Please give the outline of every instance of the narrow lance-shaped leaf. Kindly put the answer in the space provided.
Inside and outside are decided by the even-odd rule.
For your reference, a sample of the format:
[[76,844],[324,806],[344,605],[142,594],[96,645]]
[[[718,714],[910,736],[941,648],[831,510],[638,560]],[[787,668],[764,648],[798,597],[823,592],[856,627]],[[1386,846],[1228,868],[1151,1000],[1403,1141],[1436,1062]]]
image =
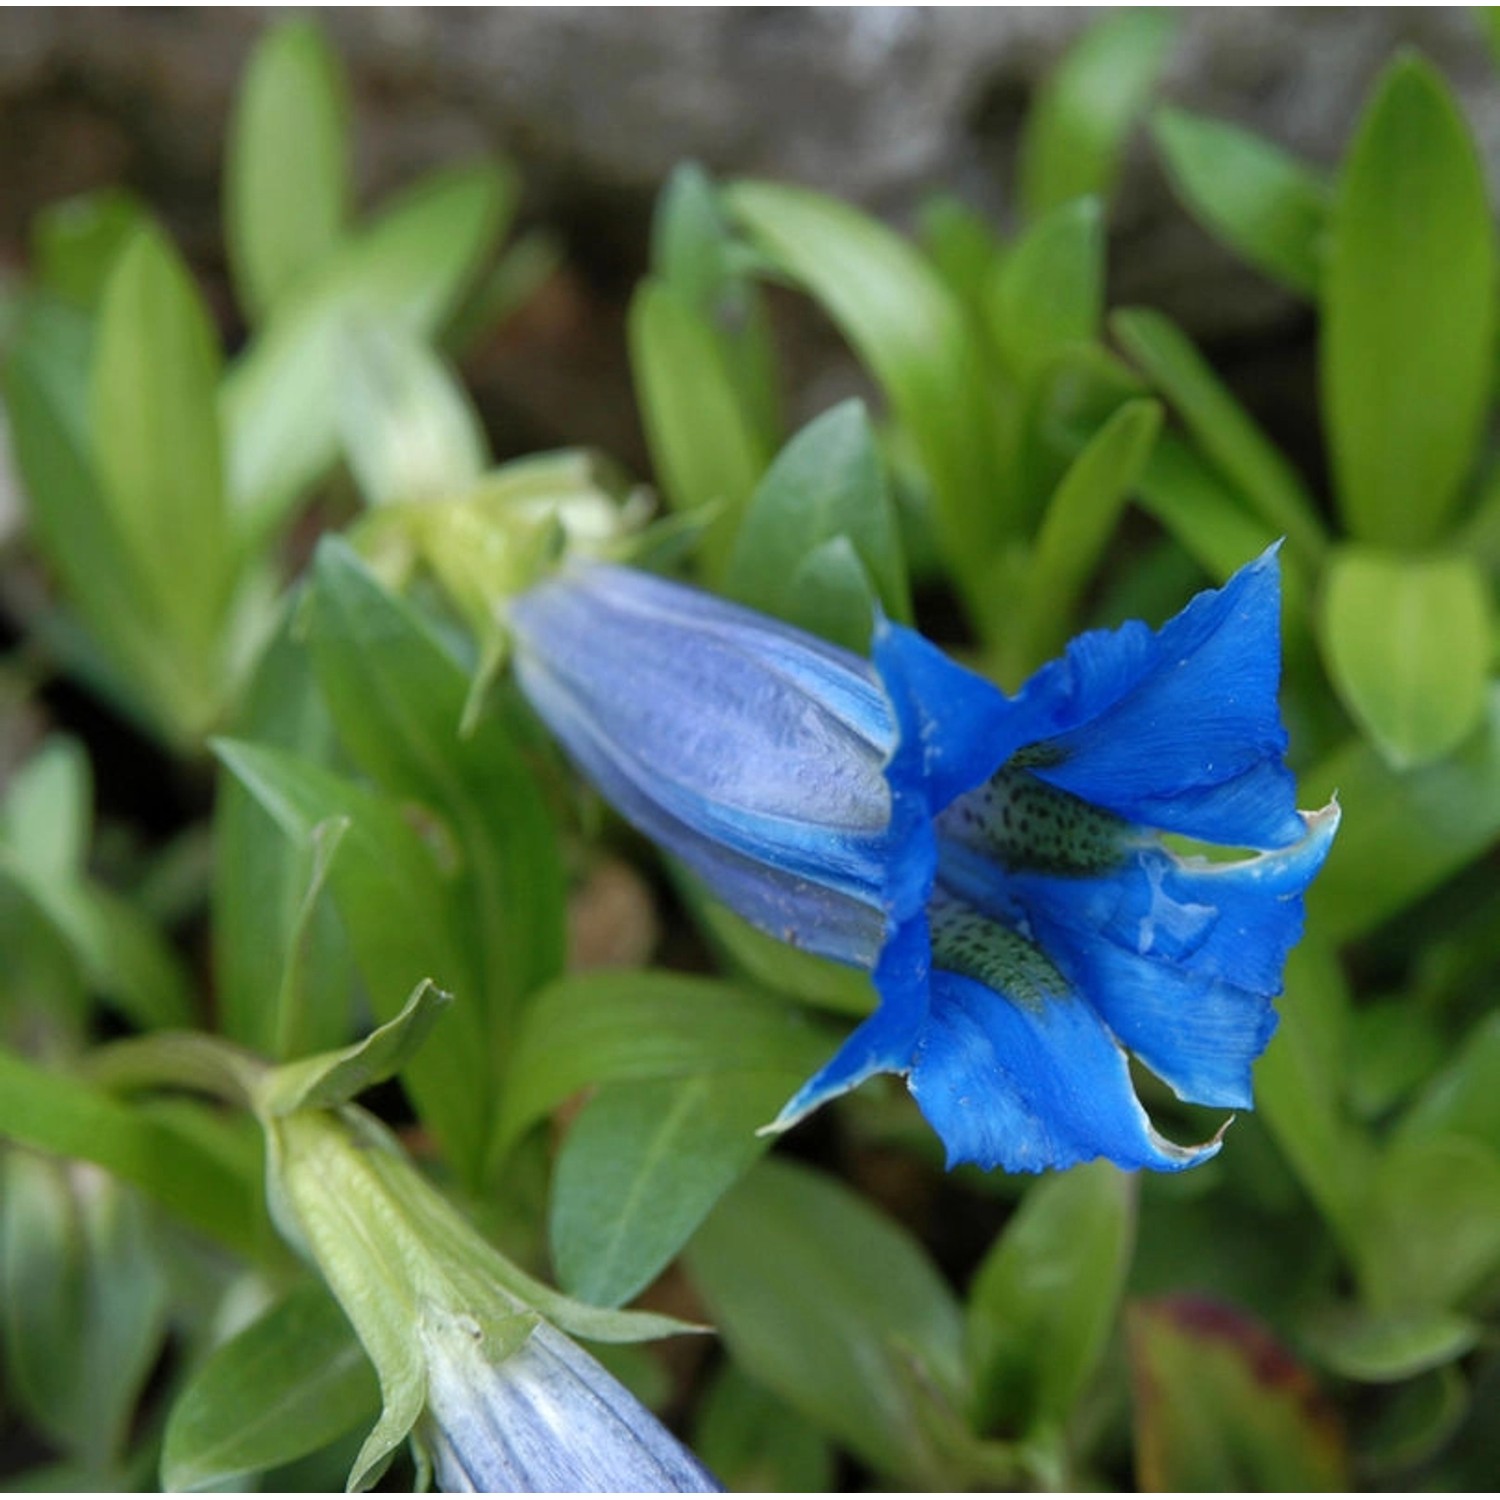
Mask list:
[[1177,109],[1164,109],[1154,118],[1154,133],[1176,193],[1207,228],[1250,263],[1298,293],[1313,297],[1319,288],[1330,193],[1322,177],[1272,143],[1240,127]]
[[1020,199],[1027,218],[1035,218],[1072,199],[1093,193],[1106,198],[1114,184],[1130,130],[1146,106],[1176,34],[1176,19],[1166,11],[1141,9],[1124,12],[1096,23],[1077,40],[1045,83],[1026,120],[1020,151]]
[[1184,333],[1165,317],[1147,309],[1130,309],[1113,314],[1110,326],[1128,354],[1173,406],[1206,455],[1252,509],[1276,533],[1285,535],[1294,554],[1305,565],[1317,564],[1325,543],[1325,532],[1308,492],[1294,469],[1228,390]]
[[317,23],[295,18],[277,25],[260,40],[245,72],[230,128],[224,183],[227,242],[240,300],[253,319],[259,321],[333,250],[343,230],[351,197],[347,96],[340,67]]
[[999,261],[989,285],[986,306],[992,337],[1015,378],[1025,389],[1034,385],[1046,365],[1068,346],[1089,341],[1097,336],[1104,300],[1104,226],[1099,199],[1086,197],[1066,202],[1029,227]]
[[803,189],[748,181],[728,189],[727,204],[759,248],[821,304],[883,385],[898,418],[912,436],[931,488],[938,531],[952,570],[976,612],[984,601],[986,562],[1015,516],[996,469],[992,414],[986,396],[982,355],[956,298],[914,248],[888,229],[846,205]]
[[1476,451],[1491,386],[1495,309],[1495,238],[1481,164],[1471,136],[1445,82],[1426,62],[1410,55],[1394,62],[1380,81],[1341,174],[1330,227],[1320,371],[1338,498],[1351,531],[1362,540],[1395,545],[1421,544],[1440,534],[1458,501]]
[[100,310],[90,405],[93,457],[111,515],[150,591],[155,614],[169,627],[169,640],[181,647],[180,664],[206,676],[194,686],[206,696],[212,692],[213,657],[229,582],[228,531],[215,394],[220,366],[216,338],[203,304],[180,257],[160,230],[147,225],[134,236],[120,256],[106,286]]

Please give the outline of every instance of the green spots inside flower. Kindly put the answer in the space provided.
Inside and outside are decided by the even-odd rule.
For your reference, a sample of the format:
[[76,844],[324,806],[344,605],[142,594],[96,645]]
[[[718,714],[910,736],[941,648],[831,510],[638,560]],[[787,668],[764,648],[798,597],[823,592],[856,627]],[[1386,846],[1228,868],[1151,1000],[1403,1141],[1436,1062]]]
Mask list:
[[1127,821],[1046,783],[1013,763],[1001,769],[988,782],[959,798],[941,814],[937,824],[942,835],[1012,870],[1057,875],[1095,875],[1119,866],[1133,831]]
[[1020,1006],[1033,1011],[1068,994],[1067,982],[1043,952],[1017,931],[983,915],[964,902],[939,889],[928,906],[934,966],[975,980]]

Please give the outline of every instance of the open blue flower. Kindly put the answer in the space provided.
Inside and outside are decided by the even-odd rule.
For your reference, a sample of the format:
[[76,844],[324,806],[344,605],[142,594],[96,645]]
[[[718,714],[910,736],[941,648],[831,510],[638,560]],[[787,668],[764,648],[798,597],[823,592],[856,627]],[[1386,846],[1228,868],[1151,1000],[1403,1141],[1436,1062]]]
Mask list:
[[[1302,893],[1328,853],[1338,813],[1298,814],[1276,699],[1279,670],[1279,581],[1274,551],[1196,600],[1158,632],[1139,624],[1083,635],[1010,698],[909,630],[881,623],[871,664],[741,609],[648,576],[600,567],[572,570],[534,590],[515,606],[519,678],[532,701],[583,768],[628,818],[687,861],[736,911],[788,941],[873,970],[882,1004],[783,1111],[777,1129],[878,1072],[900,1072],[955,1163],[1035,1171],[1104,1156],[1127,1168],[1179,1169],[1207,1158],[1219,1143],[1180,1148],[1155,1133],[1130,1081],[1127,1048],[1187,1102],[1249,1108],[1251,1064],[1270,1040],[1286,954],[1301,933]],[[1228,855],[1181,851],[1173,838]]]

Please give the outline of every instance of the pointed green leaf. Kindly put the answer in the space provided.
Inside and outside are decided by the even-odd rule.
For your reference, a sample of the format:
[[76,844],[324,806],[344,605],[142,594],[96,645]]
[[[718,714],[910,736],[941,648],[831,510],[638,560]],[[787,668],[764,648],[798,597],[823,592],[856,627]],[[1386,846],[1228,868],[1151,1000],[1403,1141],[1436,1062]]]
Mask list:
[[[417,801],[441,817],[458,858],[450,901],[452,924],[481,988],[458,999],[475,1011],[492,1058],[502,1049],[524,997],[561,970],[564,944],[564,878],[554,825],[509,726],[495,713],[480,715],[467,735],[460,735],[469,691],[469,675],[413,607],[387,590],[345,543],[329,539],[320,546],[315,562],[310,635],[313,661],[338,733],[359,764],[395,797]],[[422,974],[404,976],[407,988]],[[426,969],[441,984],[443,975]]]
[[1405,1381],[1453,1362],[1473,1349],[1481,1335],[1481,1327],[1471,1318],[1438,1310],[1427,1310],[1379,1315],[1352,1308],[1326,1319],[1311,1321],[1308,1331],[1314,1351],[1321,1362],[1348,1379],[1377,1383]]
[[659,484],[674,508],[685,511],[713,503],[725,507],[704,538],[710,559],[722,559],[736,525],[769,459],[732,377],[723,350],[709,321],[670,285],[650,279],[634,294],[629,315],[630,354],[635,386]]
[[[837,640],[862,653],[868,649],[871,626],[869,589],[872,582],[884,613],[903,623],[911,620],[911,602],[894,509],[870,423],[862,403],[849,400],[814,420],[788,443],[759,484],[736,537],[725,577],[725,592],[748,605]],[[829,625],[825,596],[814,585],[831,583],[830,572],[842,565],[831,560],[816,565],[812,558],[819,548],[843,538],[866,576],[853,601],[864,608],[862,620],[856,607],[843,632],[821,629],[808,612],[820,608]],[[807,576],[809,566],[823,573],[822,579]]]
[[1113,1327],[1130,1262],[1134,1233],[1134,1181],[1107,1163],[1096,1163],[1044,1179],[1030,1188],[978,1272],[970,1292],[966,1339],[968,1360],[976,1391],[980,1428],[1016,1435],[1040,1434],[1064,1425],[1098,1364]]
[[1129,1317],[1132,1382],[1134,1390],[1137,1482],[1142,1490],[1322,1491],[1348,1488],[1348,1455],[1334,1409],[1306,1371],[1260,1325],[1227,1304],[1187,1295],[1136,1304]]
[[961,1316],[949,1289],[915,1241],[862,1199],[825,1176],[786,1162],[766,1161],[720,1203],[689,1246],[688,1267],[739,1367],[886,1475],[911,1483],[950,1488],[947,1456],[933,1443],[914,1394],[923,1384],[959,1403],[964,1389]]
[[419,1049],[440,1014],[454,998],[425,979],[418,984],[401,1012],[357,1043],[341,1049],[279,1066],[267,1074],[258,1091],[258,1108],[269,1115],[284,1115],[300,1109],[332,1108],[349,1102],[367,1089],[396,1075]]
[[207,671],[229,585],[228,536],[216,395],[220,360],[215,331],[184,263],[163,233],[149,224],[137,232],[119,256],[105,286],[100,308],[90,407],[93,454],[104,500],[143,580],[147,581],[155,611]]
[[1051,499],[1024,570],[1023,593],[1004,648],[1010,677],[1017,682],[1036,666],[1060,651],[1076,623],[1075,612],[1084,588],[1102,558],[1138,478],[1148,460],[1161,425],[1162,410],[1157,401],[1129,401],[1115,412],[1068,470]]
[[1316,295],[1322,273],[1323,241],[1329,214],[1330,189],[1319,175],[1274,144],[1241,127],[1178,109],[1164,109],[1154,117],[1154,133],[1176,194],[1210,231],[1255,267],[1307,297]]
[[[320,902],[309,918],[304,909],[313,874],[313,843],[289,839],[270,814],[236,777],[222,775],[216,793],[211,931],[218,1021],[225,1035],[274,1060],[335,1047],[349,1035],[353,976],[348,944],[331,901]],[[336,739],[303,642],[297,638],[295,607],[269,642],[243,697],[236,729],[242,739],[290,751],[315,764],[331,764]],[[275,1004],[294,963],[299,973],[297,992],[285,1011]]]
[[[186,1222],[249,1259],[264,1258],[257,1204],[261,1189],[255,1171],[240,1171],[241,1164],[216,1151],[203,1133],[185,1126],[184,1115],[129,1106],[78,1080],[41,1067],[0,1048],[0,1137],[37,1150],[94,1163],[142,1190]],[[198,1104],[191,1104],[191,1118],[208,1118]]]
[[756,1134],[795,1092],[806,1076],[785,1070],[708,1072],[694,1077],[615,1084],[600,1089],[572,1123],[555,1168],[549,1228],[553,1259],[560,1281],[569,1293],[595,1305],[617,1306],[633,1298],[673,1259],[720,1197],[769,1146],[769,1139]]
[[828,1492],[834,1488],[834,1457],[829,1443],[804,1419],[763,1388],[753,1383],[731,1363],[722,1366],[705,1396],[693,1436],[693,1450],[730,1491],[738,1492]]
[[13,772],[0,809],[0,837],[14,850],[21,863],[40,876],[66,879],[80,874],[89,849],[92,820],[93,784],[87,752],[81,743],[68,736],[50,736],[22,767]]
[[373,1369],[342,1311],[320,1284],[303,1283],[218,1349],[192,1374],[172,1408],[163,1443],[161,1482],[170,1491],[208,1490],[245,1482],[250,1476],[310,1454],[362,1422],[372,1421],[379,1407],[379,1392]]
[[458,999],[449,1020],[407,1064],[403,1076],[419,1114],[449,1151],[455,1172],[476,1183],[488,1132],[494,1058],[469,957],[454,931],[451,895],[432,854],[396,804],[282,750],[220,740],[215,752],[290,837],[307,846],[319,825],[332,818],[349,820],[331,869],[330,886],[376,1015],[382,1021],[398,1016],[414,985],[430,975]]
[[1105,241],[1101,206],[1098,198],[1086,197],[1064,203],[1030,226],[1007,251],[990,281],[986,302],[991,337],[1021,387],[1031,389],[1047,365],[1065,348],[1096,339],[1104,305]]
[[1113,314],[1110,325],[1126,352],[1176,410],[1206,456],[1276,535],[1284,535],[1300,562],[1315,566],[1325,544],[1325,533],[1312,500],[1296,472],[1225,387],[1185,334],[1163,315],[1144,309],[1131,309]]
[[912,438],[931,487],[938,529],[953,570],[977,606],[982,585],[979,570],[1011,519],[995,471],[992,425],[981,351],[958,301],[914,247],[888,229],[848,205],[803,189],[769,183],[741,182],[725,195],[732,213],[772,262],[815,297],[880,381],[897,416]]
[[260,321],[335,248],[345,224],[352,196],[346,88],[339,64],[317,22],[300,18],[279,23],[260,39],[242,81],[230,127],[224,180],[226,236],[240,302],[253,321]]
[[1120,13],[1093,24],[1072,46],[1042,88],[1026,120],[1020,147],[1020,202],[1028,219],[1035,219],[1072,200],[1090,194],[1107,199],[1117,176],[1130,131],[1147,105],[1176,35],[1176,19],[1166,11],[1139,9]]
[[240,531],[251,540],[275,528],[301,496],[336,460],[338,441],[338,404],[345,331],[356,320],[384,321],[423,337],[432,335],[452,313],[501,234],[517,193],[513,177],[494,163],[478,163],[425,178],[384,211],[370,227],[344,242],[297,291],[286,299],[227,375],[221,398],[227,445],[228,488]]
[[1397,545],[1424,543],[1442,532],[1473,464],[1490,390],[1494,335],[1496,263],[1494,233],[1482,167],[1471,135],[1445,83],[1428,63],[1408,55],[1390,65],[1368,107],[1340,178],[1331,224],[1323,289],[1322,386],[1338,497],[1350,530],[1362,540]]
[[1470,735],[1484,713],[1492,653],[1491,612],[1487,580],[1473,559],[1461,555],[1412,557],[1353,547],[1339,549],[1332,558],[1322,596],[1319,634],[1330,675],[1346,706],[1397,770],[1418,766],[1445,756]]

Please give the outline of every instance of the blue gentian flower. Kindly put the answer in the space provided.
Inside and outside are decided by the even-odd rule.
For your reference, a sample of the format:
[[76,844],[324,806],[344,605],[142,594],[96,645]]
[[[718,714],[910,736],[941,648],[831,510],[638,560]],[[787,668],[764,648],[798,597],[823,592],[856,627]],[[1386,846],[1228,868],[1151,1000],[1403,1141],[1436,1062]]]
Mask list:
[[882,1003],[774,1122],[781,1129],[877,1072],[899,1072],[947,1147],[949,1162],[1031,1171],[1105,1157],[1126,1168],[1182,1169],[1215,1153],[1220,1142],[1178,1147],[1154,1131],[1130,1080],[1127,1049],[1188,1103],[1250,1108],[1250,1066],[1271,1037],[1286,955],[1301,933],[1303,892],[1327,855],[1339,813],[1298,814],[1276,699],[1280,668],[1278,567],[1273,549],[1154,632],[1138,622],[1081,636],[1010,698],[909,630],[881,622],[870,663],[746,610],[653,577],[603,565],[575,567],[536,587],[513,607],[520,684],[579,765],[627,818],[690,865],[727,904],[775,936],[873,972]]
[[614,1492],[637,1493],[718,1492],[721,1488],[708,1472],[619,1381],[573,1341],[545,1322],[539,1322],[519,1349],[496,1362],[487,1358],[477,1339],[453,1340],[454,1353],[464,1357],[432,1360],[428,1380],[428,1406],[422,1429],[439,1488],[448,1492]]

